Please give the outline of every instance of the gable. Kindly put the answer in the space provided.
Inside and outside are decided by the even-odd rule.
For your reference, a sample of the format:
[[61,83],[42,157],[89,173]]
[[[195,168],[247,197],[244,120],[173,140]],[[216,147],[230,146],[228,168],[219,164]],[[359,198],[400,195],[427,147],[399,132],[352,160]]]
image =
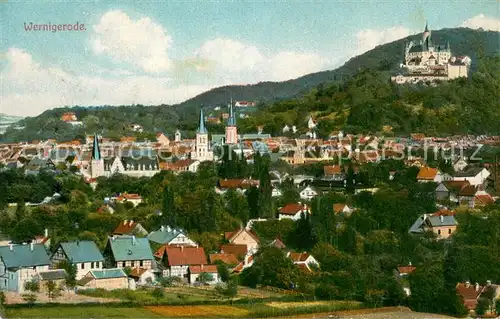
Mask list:
[[441,185],[440,183],[436,189],[436,191],[447,192],[449,191],[445,184],[441,183]]

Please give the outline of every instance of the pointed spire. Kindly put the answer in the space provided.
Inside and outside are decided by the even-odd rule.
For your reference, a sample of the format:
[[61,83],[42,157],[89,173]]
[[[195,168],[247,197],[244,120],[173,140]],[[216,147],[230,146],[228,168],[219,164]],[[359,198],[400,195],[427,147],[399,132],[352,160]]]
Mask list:
[[230,126],[236,126],[236,120],[234,116],[232,98],[231,101],[229,108],[229,116],[227,125]]
[[199,126],[197,132],[197,133],[202,134],[207,134],[208,132],[206,128],[205,127],[205,122],[203,110],[203,105],[200,110],[200,115]]
[[95,160],[100,160],[101,158],[100,149],[99,147],[98,136],[96,132],[94,135],[93,145],[92,154],[92,159]]
[[428,27],[428,22],[426,22],[426,24],[424,32],[429,32]]

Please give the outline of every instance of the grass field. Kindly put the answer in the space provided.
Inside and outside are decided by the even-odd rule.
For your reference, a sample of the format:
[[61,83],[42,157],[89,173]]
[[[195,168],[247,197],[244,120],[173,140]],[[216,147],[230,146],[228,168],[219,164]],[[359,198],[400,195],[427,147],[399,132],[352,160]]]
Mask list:
[[300,303],[295,302],[289,303],[288,308],[285,302],[281,303],[274,302],[268,303],[237,304],[231,305],[200,305],[178,306],[149,306],[132,308],[101,305],[79,307],[77,304],[73,307],[65,306],[22,308],[7,308],[5,311],[6,318],[90,318],[98,319],[113,318],[231,318],[262,318],[308,314],[319,312],[338,311],[352,309],[356,309],[362,306],[360,303],[339,301],[328,302]]
[[161,315],[151,312],[144,308],[125,308],[100,306],[86,307],[79,307],[76,305],[73,307],[64,307],[18,308],[20,309],[10,308],[5,309],[5,318],[13,319],[14,318],[83,318],[105,319],[110,318],[142,318],[146,319],[153,318],[162,318]]

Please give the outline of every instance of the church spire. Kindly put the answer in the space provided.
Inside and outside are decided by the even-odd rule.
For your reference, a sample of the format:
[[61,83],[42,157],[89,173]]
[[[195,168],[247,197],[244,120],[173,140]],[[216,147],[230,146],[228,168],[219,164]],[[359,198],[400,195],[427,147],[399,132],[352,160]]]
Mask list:
[[199,126],[197,132],[197,133],[202,134],[206,134],[208,133],[206,128],[205,127],[203,108],[203,105],[200,110],[200,115]]
[[426,22],[426,24],[424,32],[429,32],[428,27],[428,22]]
[[99,145],[97,132],[96,134],[95,132],[94,136],[92,154],[92,159],[95,160],[99,160],[101,159],[101,155]]
[[229,116],[227,124],[229,126],[236,126],[236,120],[234,116],[232,101],[232,98],[229,107]]

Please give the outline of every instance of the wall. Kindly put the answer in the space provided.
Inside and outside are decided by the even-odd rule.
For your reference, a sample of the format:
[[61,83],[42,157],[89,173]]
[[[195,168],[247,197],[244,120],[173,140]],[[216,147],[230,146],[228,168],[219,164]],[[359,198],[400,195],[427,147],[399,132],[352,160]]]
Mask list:
[[[123,268],[128,267],[133,268],[138,267],[148,269],[152,269],[153,267],[153,265],[152,260],[141,260],[143,261],[137,260],[133,260],[135,261],[117,261],[116,264],[116,268]],[[141,263],[142,261],[142,265]]]
[[120,289],[127,289],[128,287],[128,281],[127,277],[121,277],[123,278],[119,278],[99,279],[100,280],[94,279],[85,285],[85,288],[102,288],[107,290]]

